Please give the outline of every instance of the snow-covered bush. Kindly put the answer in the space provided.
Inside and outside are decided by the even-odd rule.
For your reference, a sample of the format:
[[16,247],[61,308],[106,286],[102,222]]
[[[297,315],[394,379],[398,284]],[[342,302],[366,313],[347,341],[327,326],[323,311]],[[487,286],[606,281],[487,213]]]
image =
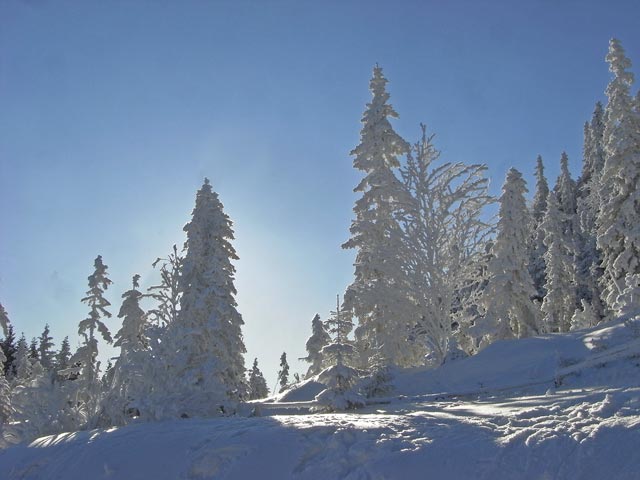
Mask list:
[[599,317],[596,313],[591,304],[582,298],[581,303],[582,308],[576,309],[571,319],[571,331],[576,330],[584,328],[589,328],[594,326],[599,322]]
[[328,387],[315,397],[318,407],[313,408],[316,411],[325,411],[348,410],[358,408],[365,405],[364,397],[357,391],[356,387],[359,377],[359,372],[354,368],[341,364],[336,364],[326,369],[319,374],[318,380]]

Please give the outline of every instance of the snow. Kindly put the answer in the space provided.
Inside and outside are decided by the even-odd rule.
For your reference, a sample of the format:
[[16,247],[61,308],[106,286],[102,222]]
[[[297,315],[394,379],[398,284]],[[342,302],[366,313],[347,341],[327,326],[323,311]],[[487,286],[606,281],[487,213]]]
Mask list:
[[60,434],[9,448],[0,453],[0,470],[6,479],[46,480],[125,479],[288,479],[346,478],[353,479],[433,478],[526,479],[634,479],[640,469],[640,457],[636,454],[640,441],[640,339],[621,321],[569,333],[495,342],[476,356],[447,363],[438,369],[396,370],[393,394],[385,399],[370,400],[367,407],[350,413],[308,414],[320,384],[312,378],[278,396],[244,406],[239,412],[248,415],[213,419],[188,419],[132,424],[125,427]]

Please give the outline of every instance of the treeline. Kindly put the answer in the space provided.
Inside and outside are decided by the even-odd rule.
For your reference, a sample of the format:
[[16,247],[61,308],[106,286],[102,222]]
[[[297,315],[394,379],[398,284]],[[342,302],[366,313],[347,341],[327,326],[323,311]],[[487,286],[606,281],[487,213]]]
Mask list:
[[[350,238],[342,247],[356,250],[354,279],[346,290],[341,310],[345,317],[358,319],[352,338],[340,334],[351,347],[342,357],[343,364],[378,378],[376,383],[358,387],[353,372],[342,372],[333,381],[345,394],[384,387],[392,367],[438,366],[454,359],[474,354],[496,340],[525,337],[545,333],[559,333],[590,326],[619,316],[631,322],[639,312],[640,258],[640,94],[633,95],[631,64],[618,40],[612,38],[606,58],[613,77],[606,89],[607,105],[596,104],[592,119],[585,124],[582,172],[576,181],[571,177],[566,152],[560,155],[560,174],[553,188],[549,188],[541,158],[537,157],[535,191],[531,205],[526,201],[527,187],[521,173],[512,167],[507,173],[500,196],[497,223],[486,221],[485,208],[494,201],[487,191],[486,166],[443,162],[424,126],[420,140],[412,146],[394,130],[389,120],[398,116],[390,103],[382,68],[375,66],[370,86],[373,98],[362,116],[361,142],[352,152],[354,167],[364,174],[355,191],[361,194],[355,205]],[[330,324],[314,317],[306,358],[311,364],[307,375],[316,375],[337,362],[328,350],[332,341],[326,330]]]

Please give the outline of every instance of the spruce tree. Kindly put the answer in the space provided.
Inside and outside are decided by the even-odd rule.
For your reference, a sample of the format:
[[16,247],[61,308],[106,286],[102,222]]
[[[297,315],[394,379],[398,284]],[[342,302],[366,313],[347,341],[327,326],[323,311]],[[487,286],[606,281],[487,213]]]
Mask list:
[[38,342],[37,338],[33,337],[30,343],[29,348],[29,358],[33,360],[39,360]]
[[0,346],[2,350],[5,360],[3,363],[4,369],[4,374],[9,380],[15,376],[15,357],[16,353],[15,336],[13,325],[7,322],[5,337]]
[[329,318],[325,321],[326,331],[333,336],[333,340],[320,351],[329,365],[346,365],[351,364],[355,355],[355,350],[348,337],[353,328],[353,323],[349,313],[341,310],[339,299],[339,295],[336,296],[336,310],[330,312]]
[[539,227],[542,222],[547,209],[547,201],[549,193],[548,181],[544,175],[544,167],[542,158],[539,154],[536,161],[536,168],[535,172],[536,180],[536,187],[532,207],[532,232],[530,253],[529,260],[529,271],[534,284],[537,300],[541,301],[546,293],[544,286],[546,280],[545,275],[545,269],[544,256],[546,249],[544,242],[544,230]]
[[169,324],[166,336],[168,372],[172,379],[167,387],[169,395],[173,398],[175,411],[166,413],[172,415],[214,415],[227,410],[225,404],[241,399],[246,390],[244,359],[245,348],[241,329],[244,322],[236,307],[234,279],[235,269],[231,261],[239,259],[231,243],[234,238],[231,221],[225,213],[217,194],[212,189],[207,178],[197,194],[191,221],[184,227],[187,237],[178,288],[183,292],[180,302],[180,312],[176,320]]
[[68,336],[66,336],[61,343],[60,351],[55,355],[55,369],[59,371],[69,368],[69,361],[71,357],[71,351],[70,344]]
[[595,193],[593,187],[597,186],[598,178],[601,174],[605,162],[603,141],[604,129],[604,112],[601,102],[597,102],[594,109],[590,123],[585,121],[584,130],[583,155],[583,161],[581,174],[576,184],[578,199],[586,199]]
[[121,329],[116,333],[115,338],[114,347],[120,347],[123,353],[142,350],[147,346],[147,341],[144,334],[145,320],[145,313],[140,306],[139,301],[144,295],[138,290],[140,275],[133,276],[131,289],[122,294],[123,302],[118,314],[118,318],[122,318],[123,323]]
[[[0,373],[0,448],[4,448],[8,445],[9,433],[8,425],[14,410],[11,400],[11,388],[4,375]],[[8,339],[10,332],[9,328],[11,325],[7,313],[1,303],[0,306],[0,328],[5,338]],[[0,350],[0,362],[5,365],[7,361],[4,352],[4,341]]]
[[252,368],[250,371],[248,383],[249,389],[249,399],[252,400],[261,399],[267,397],[269,394],[269,390],[265,379],[261,371],[258,366],[257,358],[255,358],[253,364]]
[[344,294],[344,310],[357,317],[359,324],[355,334],[364,362],[377,353],[383,356],[387,363],[405,366],[413,362],[413,357],[407,354],[406,344],[412,319],[406,318],[411,310],[407,292],[406,278],[402,268],[402,234],[400,225],[395,217],[399,207],[398,202],[403,197],[403,187],[393,172],[400,166],[399,157],[409,152],[409,144],[394,131],[388,119],[399,116],[388,102],[389,96],[386,90],[387,81],[380,67],[376,66],[369,86],[373,96],[363,115],[360,143],[351,153],[354,167],[364,173],[364,177],[353,191],[363,194],[356,202],[354,208],[355,217],[350,228],[351,237],[342,247],[348,249],[356,249],[355,278]]
[[602,105],[599,101],[595,107],[590,123],[585,123],[584,133],[583,166],[581,175],[577,183],[578,195],[577,205],[578,243],[577,268],[578,282],[578,298],[586,300],[598,317],[602,317],[604,313],[604,308],[602,304],[599,282],[603,270],[600,268],[601,256],[596,244],[597,232],[596,220],[601,203],[599,193],[604,163],[603,137],[604,131],[603,110]]
[[279,369],[278,374],[279,394],[286,390],[289,385],[289,366],[287,361],[286,352],[283,352],[280,358],[280,371]]
[[536,168],[535,172],[536,182],[536,187],[532,207],[532,216],[534,225],[539,225],[542,221],[547,208],[547,201],[549,193],[549,189],[547,180],[544,174],[544,166],[542,157],[538,154],[536,161]]
[[492,256],[488,264],[487,283],[480,301],[484,316],[473,328],[471,333],[481,340],[481,347],[495,340],[516,337],[525,337],[539,332],[540,324],[539,311],[532,299],[536,294],[527,267],[527,242],[531,222],[524,195],[527,191],[525,182],[517,169],[511,168],[507,175],[500,199],[499,219],[497,229],[497,236],[491,250]]
[[52,348],[54,345],[52,341],[53,339],[50,335],[50,329],[48,324],[46,324],[44,330],[39,338],[38,349],[39,360],[43,368],[48,371],[52,370],[53,366],[53,360],[54,354]]
[[575,244],[576,234],[576,227],[577,195],[576,182],[572,179],[568,165],[568,156],[566,152],[562,152],[561,159],[561,172],[554,188],[554,192],[557,198],[559,211],[563,213],[563,229],[568,238]]
[[24,382],[31,377],[31,364],[29,356],[30,352],[29,346],[23,333],[17,342],[16,351],[16,358],[15,362],[16,370],[16,375],[15,380],[18,382]]
[[0,302],[0,329],[2,329],[3,334],[5,338],[8,337],[9,333],[9,329],[10,321],[7,313],[3,305]]
[[544,324],[546,332],[566,332],[570,329],[572,317],[576,309],[576,270],[573,252],[573,243],[571,238],[564,229],[564,225],[567,215],[560,211],[560,207],[555,192],[549,194],[547,211],[540,227],[545,231],[545,245],[547,249],[545,253],[546,275],[545,289],[546,293],[541,308],[544,315]]
[[316,314],[312,320],[312,334],[307,341],[306,344],[307,357],[301,358],[301,360],[311,363],[306,375],[307,378],[311,377],[317,374],[322,370],[323,364],[323,358],[321,352],[323,347],[330,343],[331,339],[325,328],[324,324],[321,320],[319,314]]
[[[8,446],[8,442],[6,441],[7,433],[7,427],[14,412],[14,408],[12,404],[11,397],[12,395],[11,388],[4,375],[0,375],[0,449]],[[4,362],[7,360],[0,349],[0,362]]]
[[626,289],[625,278],[629,275],[640,273],[640,233],[637,227],[640,216],[640,203],[637,199],[640,180],[640,115],[637,111],[630,91],[633,81],[633,75],[629,70],[632,65],[618,39],[611,39],[609,46],[609,51],[606,58],[614,77],[606,89],[608,100],[605,113],[604,145],[605,149],[605,164],[600,186],[601,207],[597,220],[598,230],[597,245],[602,253],[603,276],[601,282],[603,290],[603,299],[609,309],[613,311],[618,296]]
[[91,307],[87,318],[79,322],[78,333],[82,339],[82,344],[70,360],[71,367],[65,371],[59,372],[66,377],[78,377],[77,383],[73,386],[77,388],[76,396],[79,412],[83,416],[79,420],[82,426],[87,422],[92,422],[97,411],[100,398],[101,386],[99,374],[100,370],[100,364],[97,360],[98,352],[98,340],[96,333],[100,334],[106,343],[112,343],[112,338],[108,328],[102,319],[111,317],[111,313],[106,309],[111,305],[104,297],[104,293],[112,282],[107,275],[107,266],[102,262],[102,258],[99,254],[94,261],[94,271],[88,278],[89,290],[81,301]]
[[107,401],[105,403],[105,414],[111,424],[122,424],[127,422],[128,416],[141,415],[141,405],[149,390],[148,360],[150,356],[148,351],[148,341],[145,335],[145,313],[139,305],[140,300],[144,295],[138,290],[140,276],[136,274],[132,280],[132,288],[122,294],[123,301],[117,317],[124,319],[122,326],[115,336],[114,347],[120,347],[120,355],[117,359],[115,364],[108,367],[103,377],[103,382],[109,389]]
[[355,355],[354,347],[347,338],[353,327],[353,323],[347,312],[342,312],[340,308],[339,295],[336,300],[336,310],[331,312],[326,322],[328,332],[333,335],[333,341],[322,349],[322,353],[330,366],[322,371],[318,378],[321,383],[328,387],[314,398],[320,406],[320,410],[330,411],[357,408],[365,403],[359,392],[353,391],[359,377],[359,372],[350,366]]

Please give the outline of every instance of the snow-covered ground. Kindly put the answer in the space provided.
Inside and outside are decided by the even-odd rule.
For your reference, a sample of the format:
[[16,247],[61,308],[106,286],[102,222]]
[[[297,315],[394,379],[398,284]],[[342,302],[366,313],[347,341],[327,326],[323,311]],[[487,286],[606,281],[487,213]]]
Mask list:
[[436,370],[413,370],[396,374],[394,395],[353,413],[308,414],[319,386],[311,381],[258,407],[262,416],[202,420],[190,419],[58,435],[10,448],[0,453],[0,478],[7,479],[85,480],[90,479],[334,479],[397,479],[420,478],[467,479],[640,479],[640,342],[625,325],[615,323],[587,331],[495,343],[475,357],[446,365]]

